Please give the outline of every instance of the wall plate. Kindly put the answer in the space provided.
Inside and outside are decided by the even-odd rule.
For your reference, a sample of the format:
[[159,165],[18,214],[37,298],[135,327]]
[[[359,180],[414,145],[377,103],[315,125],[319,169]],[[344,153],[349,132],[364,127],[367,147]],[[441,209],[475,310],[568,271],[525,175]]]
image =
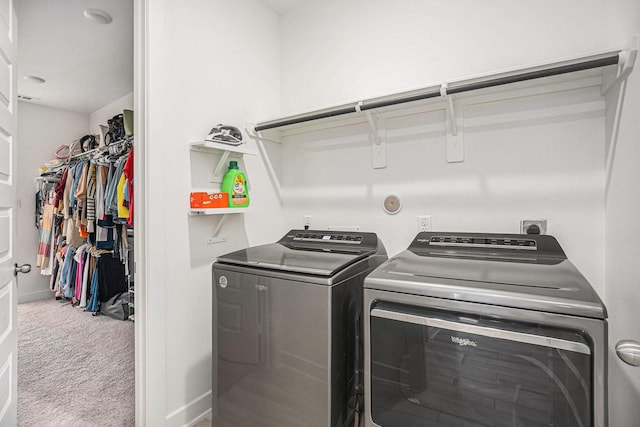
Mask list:
[[[521,234],[547,234],[547,220],[543,219],[527,220],[521,220],[521,225],[520,230]],[[532,232],[537,226],[538,233]]]

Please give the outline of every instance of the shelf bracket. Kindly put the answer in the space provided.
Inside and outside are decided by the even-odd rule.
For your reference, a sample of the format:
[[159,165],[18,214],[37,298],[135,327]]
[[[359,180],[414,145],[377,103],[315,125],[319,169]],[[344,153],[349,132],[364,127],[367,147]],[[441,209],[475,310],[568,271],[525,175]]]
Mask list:
[[225,168],[228,164],[228,160],[230,156],[231,152],[229,151],[223,151],[219,161],[214,170],[212,175],[209,178],[209,182],[214,183],[221,183],[222,181],[225,170]]
[[258,141],[266,141],[271,142],[277,144],[282,144],[282,141],[272,138],[268,138],[263,135],[262,132],[255,130],[256,126],[256,123],[245,121],[244,124],[244,131],[249,137]]
[[440,91],[441,96],[444,97],[447,103],[446,110],[447,116],[448,128],[453,136],[457,136],[458,132],[458,128],[457,127],[455,110],[453,102],[453,96],[447,94],[447,87],[448,87],[447,83],[442,83]]
[[617,149],[618,135],[619,134],[620,122],[627,87],[627,79],[633,69],[637,55],[637,51],[640,44],[640,40],[636,34],[627,44],[627,49],[620,53],[620,64],[617,77],[602,93],[606,94],[612,87],[617,86],[617,91],[615,101],[615,111],[611,133],[609,139],[609,143],[605,161],[605,200],[608,197],[614,160]]
[[272,183],[278,201],[282,205],[282,188],[277,174],[264,145],[263,141],[267,141],[279,144],[281,144],[281,141],[276,141],[269,139],[263,137],[260,132],[254,131],[255,127],[255,124],[245,121],[244,126],[245,131],[251,138],[255,139],[261,158]]
[[228,215],[229,214],[224,214],[220,219],[210,238],[207,241],[208,244],[210,244],[226,242],[226,236],[221,236],[219,235],[220,231],[222,228]]
[[380,133],[371,112],[367,110],[363,111],[361,109],[363,102],[361,101],[356,104],[355,108],[356,112],[362,112],[364,113],[370,128],[369,137],[372,147],[372,165],[374,169],[379,169],[386,168],[387,164],[386,147],[386,138],[380,136]]
[[451,163],[458,162],[462,162],[464,159],[464,144],[462,131],[458,126],[458,121],[453,100],[453,96],[447,93],[447,84],[445,81],[440,88],[440,95],[445,99],[446,103],[445,111],[446,117],[446,150],[447,162]]
[[274,167],[270,160],[269,156],[266,150],[262,141],[258,139],[256,142],[258,147],[261,154],[261,157],[266,168],[272,183],[276,195],[279,202],[282,203],[282,190],[280,182]]
[[630,75],[633,70],[637,56],[638,46],[638,36],[634,36],[627,44],[627,49],[623,50],[619,53],[619,62],[618,71],[615,79],[606,86],[601,89],[601,95],[604,96],[614,87],[618,85]]

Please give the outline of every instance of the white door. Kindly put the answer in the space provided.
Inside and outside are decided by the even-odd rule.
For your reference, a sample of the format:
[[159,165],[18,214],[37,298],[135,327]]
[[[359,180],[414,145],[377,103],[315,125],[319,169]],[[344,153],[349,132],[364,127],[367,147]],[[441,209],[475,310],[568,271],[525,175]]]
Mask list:
[[16,248],[16,217],[15,194],[16,160],[17,101],[16,92],[17,88],[15,76],[16,72],[17,45],[16,40],[17,31],[15,10],[12,0],[0,0],[0,426],[15,426],[17,422],[17,362],[16,321],[17,313],[16,280],[14,276],[14,268]]

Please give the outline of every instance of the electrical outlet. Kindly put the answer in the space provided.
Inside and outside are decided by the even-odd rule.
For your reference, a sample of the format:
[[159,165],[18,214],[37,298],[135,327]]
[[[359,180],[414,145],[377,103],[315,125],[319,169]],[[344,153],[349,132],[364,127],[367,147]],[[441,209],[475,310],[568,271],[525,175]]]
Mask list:
[[432,227],[431,220],[431,216],[423,215],[419,216],[417,216],[418,230],[420,232],[431,231]]
[[521,234],[547,234],[547,219],[525,220],[524,218],[521,222]]
[[309,229],[310,228],[312,216],[310,215],[303,215],[303,225],[305,229]]

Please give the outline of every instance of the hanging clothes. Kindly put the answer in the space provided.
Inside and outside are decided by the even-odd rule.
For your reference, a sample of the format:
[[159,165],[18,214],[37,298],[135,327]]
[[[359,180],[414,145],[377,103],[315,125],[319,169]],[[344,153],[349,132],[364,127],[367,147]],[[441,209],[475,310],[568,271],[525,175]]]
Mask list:
[[63,197],[64,199],[64,194],[68,172],[66,167],[62,172],[60,179],[56,185],[55,188],[54,207],[56,208],[56,212],[60,212],[63,210],[64,202]]
[[55,252],[56,262],[55,273],[52,277],[50,283],[50,289],[54,292],[56,297],[61,296],[60,289],[60,282],[63,268],[64,260],[64,252],[66,252],[66,247],[62,247]]
[[134,225],[134,151],[133,147],[132,147],[122,172],[127,180],[127,190],[125,199],[126,199],[129,212],[129,216],[127,222],[132,228]]
[[98,273],[99,301],[103,302],[107,301],[112,297],[120,293],[126,292],[128,290],[124,272],[124,266],[120,259],[113,256],[113,254],[103,254],[98,260]]
[[86,213],[87,193],[87,181],[88,179],[89,161],[83,163],[81,170],[78,176],[78,184],[74,193],[76,204],[74,211],[74,216],[75,226],[78,228],[79,236],[84,239],[88,238]]
[[83,272],[85,257],[85,251],[89,245],[85,244],[77,249],[74,255],[74,259],[76,262],[76,271],[74,283],[74,299],[77,303],[80,301],[82,289]]
[[43,273],[52,275],[48,285],[58,299],[67,299],[77,306],[91,312],[99,311],[101,302],[116,294],[128,291],[128,268],[129,248],[126,241],[127,229],[133,225],[133,165],[131,141],[128,140],[74,156],[54,171],[50,182],[43,177],[38,179],[37,183],[48,182],[46,191],[41,190],[36,195],[36,226],[39,230],[37,263]]
[[118,222],[123,223],[121,222],[127,223],[129,216],[129,209],[125,202],[125,198],[126,178],[123,172],[118,182],[117,187],[116,193],[117,205],[117,216],[119,220]]
[[71,189],[73,184],[73,180],[75,168],[76,165],[70,165],[67,170],[67,178],[65,182],[65,186],[63,192],[63,200],[62,198],[63,206],[62,213],[65,220],[71,217]]
[[72,245],[67,245],[66,250],[64,254],[64,258],[59,285],[60,292],[66,297],[69,298],[72,296],[73,277],[75,273],[73,269],[73,256],[74,254]]
[[87,231],[89,233],[95,233],[96,207],[96,169],[97,167],[95,163],[91,163],[89,167],[87,181],[87,196],[86,201],[87,205],[86,209]]
[[91,280],[95,266],[95,262],[96,258],[89,253],[88,252],[86,259],[86,266],[83,273],[83,278],[81,294],[80,300],[79,307],[83,308],[87,306],[87,297],[90,292]]
[[95,197],[96,233],[95,241],[103,241],[107,239],[107,231],[100,226],[100,221],[105,220],[105,210],[104,203],[105,189],[108,173],[108,165],[98,163],[96,166],[96,184]]
[[91,295],[89,301],[87,302],[86,311],[91,312],[97,312],[99,306],[98,274],[99,269],[97,265],[95,269],[94,269],[91,281],[91,291],[90,289]]
[[44,270],[50,268],[49,261],[50,261],[53,233],[54,213],[55,209],[53,205],[48,203],[45,203],[42,217],[40,238],[37,251],[37,255],[36,266]]
[[85,162],[82,167],[81,173],[79,174],[78,183],[76,190],[74,194],[76,201],[76,212],[77,220],[80,225],[87,225],[86,211],[87,189],[88,172],[89,166],[89,162]]
[[113,218],[118,218],[118,184],[122,176],[122,172],[127,156],[125,155],[116,160],[113,172],[107,186],[105,197],[105,210],[107,215],[112,215]]

